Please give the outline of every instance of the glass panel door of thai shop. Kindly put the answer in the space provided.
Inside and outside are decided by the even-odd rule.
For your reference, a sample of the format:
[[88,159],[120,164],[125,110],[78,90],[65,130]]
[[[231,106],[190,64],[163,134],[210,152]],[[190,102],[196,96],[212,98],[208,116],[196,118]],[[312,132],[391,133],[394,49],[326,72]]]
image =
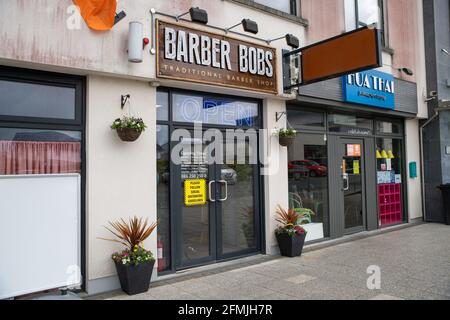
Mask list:
[[364,230],[366,225],[365,206],[365,196],[364,151],[364,141],[360,139],[341,139],[341,146],[342,158],[341,167],[343,186],[342,191],[344,206],[344,225],[345,233],[348,234],[359,232]]
[[[259,211],[255,196],[257,188],[257,164],[255,159],[257,152],[255,145],[250,143],[251,138],[243,141],[225,139],[220,149],[216,143],[214,147],[209,148],[212,142],[205,139],[194,137],[180,141],[185,147],[181,150],[180,165],[174,165],[173,176],[175,217],[176,269],[183,269],[215,261],[242,255],[256,251],[259,246],[259,229],[255,226],[259,225]],[[226,133],[216,130],[224,137]],[[217,150],[223,150],[222,156]]]

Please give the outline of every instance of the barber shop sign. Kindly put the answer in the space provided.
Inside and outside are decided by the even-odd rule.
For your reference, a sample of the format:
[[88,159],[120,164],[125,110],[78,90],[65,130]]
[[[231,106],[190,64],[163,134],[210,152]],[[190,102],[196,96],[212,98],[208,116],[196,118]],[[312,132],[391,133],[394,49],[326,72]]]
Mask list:
[[157,20],[157,77],[188,81],[250,90],[277,94],[276,61],[276,50],[272,48],[201,30],[192,29],[187,27]]
[[395,109],[395,84],[394,77],[389,74],[372,70],[371,71],[355,73],[344,76],[342,80],[343,84],[343,93],[344,101],[364,105],[393,110]]

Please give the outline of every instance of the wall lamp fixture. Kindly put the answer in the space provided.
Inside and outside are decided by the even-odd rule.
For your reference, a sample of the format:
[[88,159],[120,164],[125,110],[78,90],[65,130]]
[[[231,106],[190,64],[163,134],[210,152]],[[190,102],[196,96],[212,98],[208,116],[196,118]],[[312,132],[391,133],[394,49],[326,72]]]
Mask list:
[[[151,22],[152,26],[155,26],[156,17],[158,15],[169,18],[174,19],[178,22],[183,21],[191,22],[183,18],[182,17],[190,13],[192,22],[195,22],[203,24],[207,24],[208,22],[208,16],[206,11],[198,8],[192,8],[188,11],[180,15],[174,15],[158,11],[154,8],[151,8],[150,11],[151,18]],[[271,40],[263,39],[259,37],[245,33],[240,32],[229,29],[231,29],[241,24],[242,24],[245,31],[256,34],[258,28],[257,23],[249,19],[243,19],[240,23],[227,29],[221,27],[208,24],[208,27],[219,31],[227,33],[227,32],[231,33],[258,41],[269,43],[278,39]],[[154,27],[152,30],[151,44],[150,53],[155,56],[156,52],[156,28]],[[291,38],[295,36],[290,35],[289,42],[295,44],[293,38]],[[286,37],[284,36],[279,39]]]
[[286,35],[281,37],[269,40],[266,40],[266,41],[270,46],[271,42],[279,40],[284,38],[289,46],[295,49],[299,48],[299,39],[293,35],[291,34],[286,34]]
[[429,96],[424,95],[424,100],[425,102],[429,102],[433,100],[437,100],[438,98],[438,92],[436,91],[430,91],[428,95]]
[[180,19],[180,18],[188,14],[190,14],[191,19],[194,23],[195,22],[206,25],[208,22],[208,15],[206,11],[197,7],[191,7],[188,11],[180,15],[176,16],[177,23]]
[[441,51],[446,54],[450,56],[450,52],[446,49],[442,48]]
[[255,34],[259,33],[258,32],[258,25],[255,21],[248,19],[241,19],[243,20],[239,23],[228,28],[224,29],[225,33],[228,33],[228,31],[242,24],[244,31]]
[[398,68],[398,71],[402,72],[409,76],[413,76],[414,74],[412,70],[408,68],[404,67],[402,68]]

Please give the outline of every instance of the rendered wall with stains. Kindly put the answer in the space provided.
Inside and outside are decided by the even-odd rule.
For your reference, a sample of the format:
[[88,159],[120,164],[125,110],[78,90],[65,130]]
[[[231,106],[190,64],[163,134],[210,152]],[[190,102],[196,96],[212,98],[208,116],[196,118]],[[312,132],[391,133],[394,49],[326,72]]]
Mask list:
[[301,0],[301,16],[309,21],[309,27],[307,28],[306,39],[307,43],[309,44],[338,35],[345,31],[344,0]]
[[[152,33],[150,9],[154,8],[158,11],[174,15],[185,13],[191,6],[203,8],[208,12],[209,25],[226,28],[238,23],[245,17],[258,22],[260,41],[251,39],[255,44],[268,45],[264,40],[280,37],[288,30],[303,41],[304,37],[304,28],[297,23],[268,14],[250,7],[229,1],[215,0],[182,0],[172,1],[148,0],[118,1],[117,12],[124,10],[127,16],[115,25],[112,30],[102,32],[90,30],[77,12],[71,0],[17,0],[13,1],[0,1],[0,64],[30,66],[46,70],[87,74],[97,74],[148,79],[155,79],[155,56],[150,54],[150,44],[145,49],[142,63],[128,63],[127,52],[128,26],[130,21],[141,21],[144,26],[144,36],[152,39]],[[281,56],[281,49],[289,48],[284,41],[277,41],[270,44],[278,49]],[[210,29],[200,24],[189,24],[195,28],[203,29],[224,35],[223,31]],[[281,78],[281,59],[277,60],[280,80]],[[174,22],[174,19],[159,16],[159,18]],[[229,36],[250,40],[247,38],[238,36],[230,33]],[[237,27],[236,31],[244,32],[241,27]],[[77,28],[77,18],[81,20]],[[282,81],[279,81],[280,92]]]

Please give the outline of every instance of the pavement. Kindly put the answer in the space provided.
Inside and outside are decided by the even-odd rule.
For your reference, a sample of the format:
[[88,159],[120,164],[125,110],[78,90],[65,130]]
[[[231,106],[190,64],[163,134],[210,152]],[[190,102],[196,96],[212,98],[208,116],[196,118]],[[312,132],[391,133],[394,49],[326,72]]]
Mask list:
[[122,300],[128,299],[137,300],[313,300],[450,300],[450,226],[438,224],[421,224],[415,226],[304,253],[300,258],[290,258],[263,256],[250,262],[243,262],[233,266],[193,274],[188,276],[152,283],[150,290],[146,293],[133,296],[129,296],[119,291],[95,297],[93,299]]

